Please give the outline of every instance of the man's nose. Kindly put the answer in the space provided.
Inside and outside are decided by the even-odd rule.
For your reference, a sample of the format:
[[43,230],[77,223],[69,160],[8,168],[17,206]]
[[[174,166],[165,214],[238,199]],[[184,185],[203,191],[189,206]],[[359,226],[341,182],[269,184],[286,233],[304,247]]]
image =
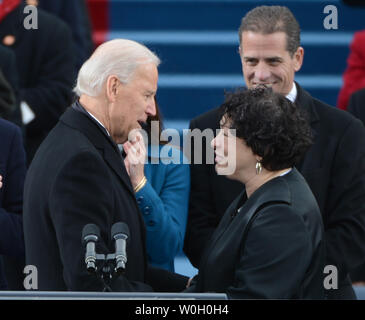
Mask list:
[[264,81],[270,78],[271,73],[270,70],[267,65],[263,63],[259,63],[256,68],[255,73],[255,78],[260,81]]
[[152,97],[151,101],[149,101],[147,106],[146,113],[150,116],[155,116],[156,114],[156,104],[153,98]]

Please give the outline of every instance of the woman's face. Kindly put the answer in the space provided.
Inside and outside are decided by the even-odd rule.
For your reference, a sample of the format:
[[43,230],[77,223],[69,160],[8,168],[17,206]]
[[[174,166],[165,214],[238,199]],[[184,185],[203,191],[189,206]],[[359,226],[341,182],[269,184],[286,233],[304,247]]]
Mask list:
[[256,157],[253,153],[251,148],[248,147],[243,139],[236,138],[235,129],[230,129],[230,121],[228,121],[223,117],[220,122],[221,128],[217,136],[212,141],[211,145],[215,150],[215,168],[218,175],[226,175],[228,178],[242,181],[242,177],[248,177],[255,173]]

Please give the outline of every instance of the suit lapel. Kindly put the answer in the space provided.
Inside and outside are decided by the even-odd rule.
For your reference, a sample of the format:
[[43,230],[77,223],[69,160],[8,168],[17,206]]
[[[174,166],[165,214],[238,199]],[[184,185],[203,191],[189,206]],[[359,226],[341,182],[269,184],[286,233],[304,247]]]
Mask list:
[[[311,126],[313,137],[313,141],[314,143],[319,133],[320,125],[320,119],[315,107],[313,99],[308,92],[303,89],[296,82],[297,90],[298,91],[297,96],[295,103],[300,109],[304,111],[307,116]],[[305,160],[308,154],[313,148],[312,146],[304,155],[301,159],[295,166],[301,171],[303,171],[305,163]]]
[[83,133],[101,154],[107,164],[112,170],[117,175],[133,197],[135,197],[131,183],[122,158],[117,146],[103,130],[97,122],[86,114],[69,107],[60,119],[60,121],[73,128]]
[[297,97],[295,101],[295,103],[300,109],[305,111],[307,114],[309,118],[309,120],[313,128],[313,124],[319,122],[319,117],[314,104],[313,99],[307,91],[306,91],[302,88],[296,83],[295,84],[297,88]]
[[125,167],[124,162],[121,156],[117,154],[116,154],[115,150],[114,150],[110,148],[106,148],[104,149],[104,153],[103,155],[106,162],[109,166],[119,177],[126,186],[133,197],[135,197],[135,196],[130,179]]

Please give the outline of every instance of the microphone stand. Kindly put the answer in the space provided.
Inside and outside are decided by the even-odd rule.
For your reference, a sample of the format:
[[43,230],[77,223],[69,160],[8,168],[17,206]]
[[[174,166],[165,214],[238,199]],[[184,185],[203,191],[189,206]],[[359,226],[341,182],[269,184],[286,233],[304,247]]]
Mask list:
[[96,261],[98,266],[93,271],[89,270],[88,269],[89,273],[96,275],[102,282],[104,287],[102,292],[112,292],[111,285],[111,281],[115,278],[119,277],[121,274],[120,272],[116,272],[116,255],[114,254],[109,254],[106,256],[103,254],[96,254]]
[[84,226],[82,233],[82,241],[86,246],[85,260],[87,271],[99,278],[102,282],[104,287],[102,292],[112,292],[111,285],[112,279],[118,277],[125,272],[125,264],[127,260],[125,249],[126,242],[125,241],[129,236],[129,231],[128,226],[124,223],[119,222],[114,224],[112,227],[112,238],[116,241],[115,253],[105,255],[96,253],[95,248],[96,243],[100,237],[100,231],[97,225],[93,224],[88,224]]

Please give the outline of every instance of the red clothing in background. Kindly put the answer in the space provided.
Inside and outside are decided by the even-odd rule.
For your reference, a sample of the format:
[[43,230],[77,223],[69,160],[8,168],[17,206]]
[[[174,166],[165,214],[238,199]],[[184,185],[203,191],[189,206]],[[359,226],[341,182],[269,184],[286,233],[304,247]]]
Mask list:
[[0,2],[0,21],[15,8],[20,4],[21,0],[2,0],[4,1]]
[[346,110],[348,105],[349,99],[352,93],[362,88],[365,88],[365,30],[354,33],[353,40],[350,47],[350,53],[347,62],[347,67],[343,75],[343,86],[339,94],[337,103],[337,107],[341,109]]

